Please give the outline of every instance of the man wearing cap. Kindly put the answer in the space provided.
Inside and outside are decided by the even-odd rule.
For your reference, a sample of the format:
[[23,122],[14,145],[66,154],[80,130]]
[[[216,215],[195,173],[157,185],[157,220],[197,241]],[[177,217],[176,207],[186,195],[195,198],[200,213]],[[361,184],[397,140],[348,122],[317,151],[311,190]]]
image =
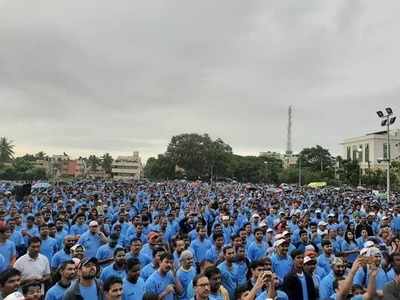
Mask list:
[[[315,251],[312,255],[310,251],[305,252],[305,253],[303,265],[303,269],[305,273],[309,275],[313,280],[314,286],[317,291],[319,288],[320,283],[321,279],[320,277],[316,272],[316,268],[317,262],[315,258]],[[307,252],[308,255],[306,255]]]
[[152,231],[153,232],[148,233],[148,243],[144,244],[144,245],[140,251],[140,254],[142,254],[148,257],[153,258],[153,251],[159,244],[160,246],[160,234],[156,232]]
[[333,282],[336,280],[342,280],[346,270],[346,266],[344,262],[341,258],[334,257],[332,260],[332,270],[328,275],[324,277],[320,283],[320,288],[319,286],[320,294],[320,299],[323,300],[329,299],[335,292],[334,288],[333,287]]
[[286,275],[291,270],[293,266],[293,262],[292,258],[288,255],[288,243],[282,236],[281,238],[275,241],[274,246],[275,250],[271,257],[272,265],[273,272],[277,275],[281,283],[283,279]]
[[98,249],[102,245],[109,242],[108,238],[104,235],[104,233],[99,230],[99,227],[97,221],[91,221],[89,224],[89,230],[88,230],[80,236],[79,240],[79,244],[83,245],[86,250],[85,255],[87,257],[95,257]]
[[[376,284],[376,290],[383,290],[384,286],[391,281],[395,279],[395,273],[392,268],[392,271],[387,273],[382,269],[381,265],[382,255],[380,250],[374,246],[367,249],[362,249],[362,254],[363,252],[365,257],[370,257],[373,261],[373,263],[377,269]],[[352,283],[366,288],[368,281],[369,265],[364,268],[359,268],[355,275]]]
[[88,299],[93,300],[103,300],[103,293],[100,282],[95,279],[98,269],[97,260],[94,256],[90,258],[84,258],[80,263],[78,267],[78,279],[69,287],[65,293],[63,300],[84,300]]

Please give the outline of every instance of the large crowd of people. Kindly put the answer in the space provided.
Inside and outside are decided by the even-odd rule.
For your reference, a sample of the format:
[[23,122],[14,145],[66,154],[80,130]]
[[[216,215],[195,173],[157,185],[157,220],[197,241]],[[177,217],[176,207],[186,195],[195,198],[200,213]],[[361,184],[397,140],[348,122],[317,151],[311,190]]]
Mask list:
[[38,189],[23,197],[17,197],[7,188],[0,189],[0,299],[91,300],[115,299],[248,300],[275,299],[279,300],[382,299],[400,299],[400,194],[393,193],[390,201],[368,190],[312,189],[289,187],[278,189],[270,186],[233,183],[214,183],[212,187],[208,183],[181,181],[159,182],[76,181],[67,183],[58,183],[46,188]]

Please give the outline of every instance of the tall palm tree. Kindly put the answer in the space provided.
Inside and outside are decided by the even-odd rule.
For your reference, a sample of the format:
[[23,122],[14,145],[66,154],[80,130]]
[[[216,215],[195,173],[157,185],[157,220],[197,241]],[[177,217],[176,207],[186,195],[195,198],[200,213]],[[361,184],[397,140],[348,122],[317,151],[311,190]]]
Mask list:
[[90,155],[88,159],[88,165],[91,171],[96,171],[98,166],[100,165],[100,159],[94,155]]
[[11,141],[7,140],[7,138],[5,137],[1,137],[0,140],[0,163],[10,162],[13,159],[14,155],[14,146]]
[[39,160],[43,160],[47,158],[47,156],[45,152],[41,151],[35,154],[35,158]]
[[104,171],[108,174],[111,174],[113,158],[112,157],[109,153],[105,153],[102,157],[102,167]]

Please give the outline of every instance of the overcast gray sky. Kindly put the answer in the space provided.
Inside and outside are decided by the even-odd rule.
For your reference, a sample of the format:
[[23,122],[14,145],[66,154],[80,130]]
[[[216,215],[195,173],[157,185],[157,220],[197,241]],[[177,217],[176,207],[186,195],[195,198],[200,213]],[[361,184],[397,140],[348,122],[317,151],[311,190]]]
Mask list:
[[389,105],[400,113],[400,39],[399,1],[316,0],[270,1],[199,1],[182,0],[146,1],[57,0],[41,1],[0,0],[0,136],[6,136],[14,142],[18,154],[43,150],[50,154],[66,152],[75,156],[110,152],[113,156],[138,150],[144,158],[164,152],[172,135],[188,132],[208,133],[214,138],[219,137],[231,145],[235,153],[256,155],[263,150],[284,151],[286,143],[287,111],[289,104],[293,105],[293,147],[295,151],[317,144],[327,147],[335,154],[341,154],[340,142],[345,138],[359,135],[381,128],[374,111]]

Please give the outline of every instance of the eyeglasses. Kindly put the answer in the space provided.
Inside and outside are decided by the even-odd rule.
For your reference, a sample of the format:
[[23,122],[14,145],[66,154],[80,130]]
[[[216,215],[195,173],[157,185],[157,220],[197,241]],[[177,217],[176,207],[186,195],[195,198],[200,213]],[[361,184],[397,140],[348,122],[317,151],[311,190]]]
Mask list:
[[204,283],[202,284],[197,284],[196,287],[203,287],[203,288],[211,285],[208,283]]

